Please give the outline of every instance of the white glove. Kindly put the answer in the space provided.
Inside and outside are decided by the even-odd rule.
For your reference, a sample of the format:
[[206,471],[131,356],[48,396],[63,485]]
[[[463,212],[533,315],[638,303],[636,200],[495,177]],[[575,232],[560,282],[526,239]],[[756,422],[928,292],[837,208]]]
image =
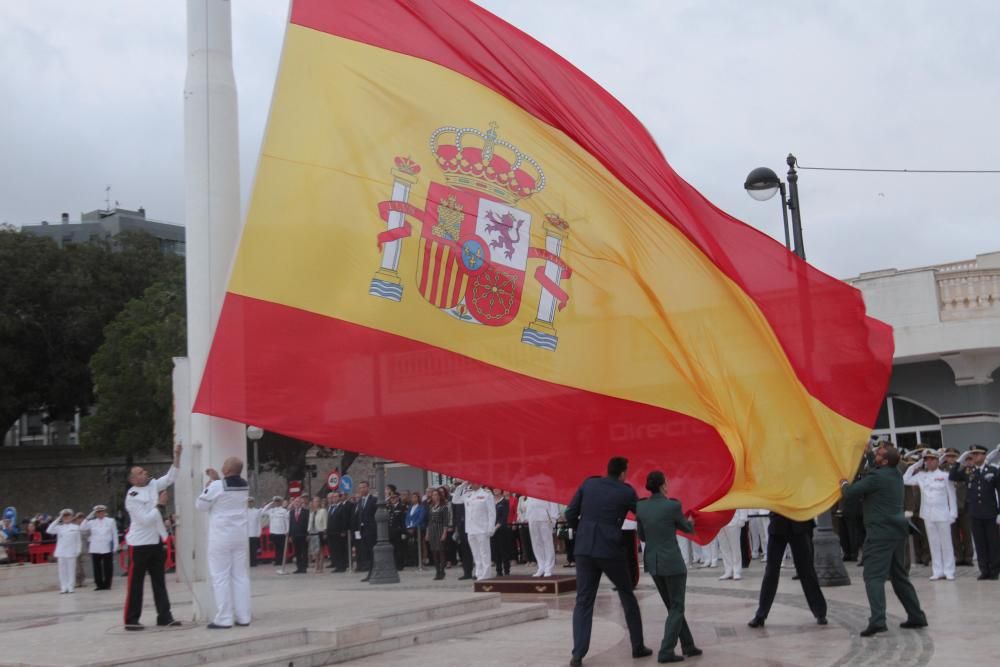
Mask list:
[[911,511],[905,511],[904,514],[905,518],[910,519],[913,517],[913,512]]

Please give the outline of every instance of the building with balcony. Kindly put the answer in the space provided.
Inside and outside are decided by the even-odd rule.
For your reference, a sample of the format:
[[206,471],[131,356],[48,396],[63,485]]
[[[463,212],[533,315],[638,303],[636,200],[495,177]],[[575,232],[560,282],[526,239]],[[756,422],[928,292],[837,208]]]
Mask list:
[[176,224],[147,218],[145,209],[141,207],[135,211],[116,207],[108,210],[96,210],[81,214],[80,222],[72,222],[68,213],[62,213],[60,223],[42,222],[38,224],[21,226],[21,232],[53,239],[60,247],[71,244],[94,242],[108,243],[114,248],[115,237],[124,232],[136,231],[148,233],[159,240],[161,252],[185,256],[185,227]]
[[875,433],[908,448],[918,443],[963,449],[974,443],[992,447],[1000,442],[1000,386],[995,382],[1000,364],[1000,252],[979,255],[973,260],[904,270],[890,269],[867,272],[846,281],[861,290],[869,314],[894,327],[895,351],[889,393],[878,418]]

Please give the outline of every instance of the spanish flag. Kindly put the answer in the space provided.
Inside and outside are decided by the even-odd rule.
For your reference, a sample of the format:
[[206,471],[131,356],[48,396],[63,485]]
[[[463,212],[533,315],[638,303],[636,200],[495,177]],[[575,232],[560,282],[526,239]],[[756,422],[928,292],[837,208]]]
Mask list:
[[[294,0],[264,144],[246,222],[195,409],[323,445],[367,453],[565,503],[584,477],[602,473],[609,455],[630,458],[629,481],[640,489],[649,470],[664,470],[685,508],[711,513],[735,508],[770,508],[797,519],[813,517],[836,501],[838,479],[851,476],[887,388],[893,347],[890,327],[867,317],[858,291],[813,269],[766,236],[721,212],[671,170],[644,126],[613,97],[556,53],[466,0],[367,1]],[[721,511],[700,526],[704,539],[729,517]]]

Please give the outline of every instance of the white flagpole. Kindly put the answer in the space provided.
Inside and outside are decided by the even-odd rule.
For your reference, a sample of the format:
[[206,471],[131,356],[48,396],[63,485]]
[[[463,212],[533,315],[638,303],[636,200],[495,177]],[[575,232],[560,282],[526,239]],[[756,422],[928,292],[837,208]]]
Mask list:
[[[196,397],[224,297],[231,264],[239,238],[241,226],[239,180],[237,93],[232,65],[231,10],[229,0],[187,0],[187,69],[184,93],[185,129],[187,326],[189,369],[188,413]],[[176,494],[194,497],[203,478],[202,470],[190,469],[198,457],[205,466],[218,467],[228,455],[246,459],[245,430],[239,423],[190,413],[188,437],[179,434],[185,445],[201,444],[201,457],[193,456],[195,447],[186,448]],[[197,597],[210,600],[210,588],[202,582],[207,581],[206,516],[195,511],[181,519],[178,546],[185,572],[191,573],[198,589],[209,589]]]

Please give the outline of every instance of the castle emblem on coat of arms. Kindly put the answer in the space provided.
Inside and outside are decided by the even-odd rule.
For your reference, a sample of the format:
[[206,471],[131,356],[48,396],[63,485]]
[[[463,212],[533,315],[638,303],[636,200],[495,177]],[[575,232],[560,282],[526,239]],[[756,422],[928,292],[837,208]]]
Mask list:
[[[378,211],[387,228],[377,235],[382,254],[381,265],[370,284],[369,295],[397,302],[403,300],[403,285],[399,274],[402,245],[413,233],[412,219],[419,223],[415,288],[426,301],[453,318],[472,324],[501,327],[513,321],[520,311],[522,296],[532,260],[540,260],[531,276],[542,286],[535,319],[522,331],[521,342],[554,352],[558,339],[554,325],[555,314],[568,303],[568,295],[560,284],[571,277],[571,269],[560,257],[570,226],[556,213],[546,213],[543,220],[534,222],[530,213],[517,207],[546,187],[545,173],[534,159],[498,136],[496,122],[485,132],[474,128],[442,127],[430,134],[430,151],[443,174],[443,182],[430,182],[424,210],[408,203],[411,188],[418,182],[421,167],[408,156],[394,159],[392,198],[379,204]],[[532,225],[541,224],[545,235],[544,247],[531,246]]]

